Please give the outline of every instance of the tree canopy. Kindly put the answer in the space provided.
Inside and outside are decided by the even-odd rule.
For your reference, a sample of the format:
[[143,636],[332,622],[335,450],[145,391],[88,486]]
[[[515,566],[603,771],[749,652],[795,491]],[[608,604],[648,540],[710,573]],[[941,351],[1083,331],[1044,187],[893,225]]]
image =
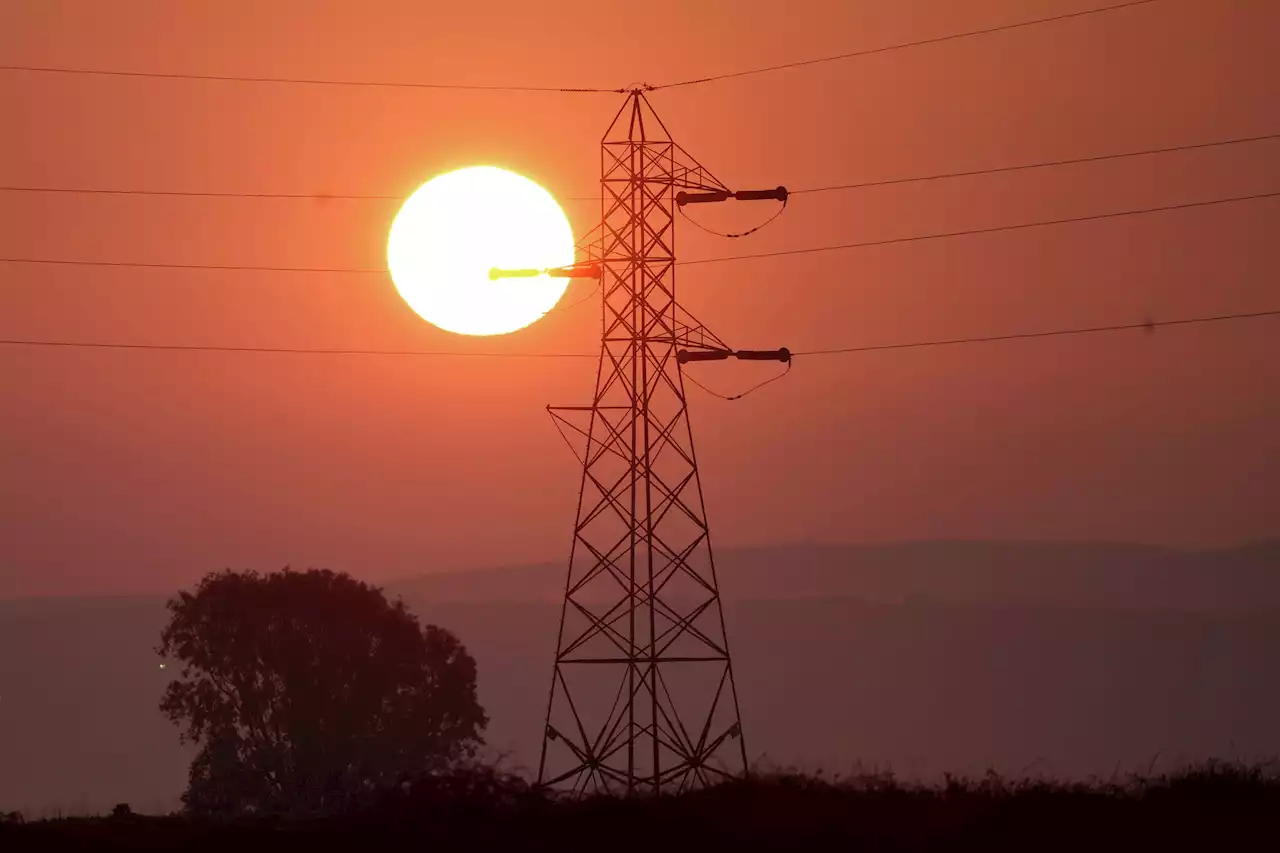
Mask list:
[[474,756],[488,720],[476,697],[476,663],[454,635],[438,626],[422,626],[401,602],[390,603],[379,589],[329,570],[286,571],[267,574],[227,571],[206,575],[194,593],[183,592],[169,602],[170,620],[162,632],[158,654],[181,663],[179,676],[168,685],[159,707],[180,728],[183,741],[201,745],[191,767],[184,803],[193,812],[231,814],[254,812],[317,813],[342,809],[355,798],[395,784],[408,776],[445,770]]

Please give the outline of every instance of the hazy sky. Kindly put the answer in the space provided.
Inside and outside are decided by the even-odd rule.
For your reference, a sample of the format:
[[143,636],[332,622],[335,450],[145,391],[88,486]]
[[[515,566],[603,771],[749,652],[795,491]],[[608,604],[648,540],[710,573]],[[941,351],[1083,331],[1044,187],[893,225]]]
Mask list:
[[[542,407],[588,402],[596,368],[591,361],[257,355],[0,348],[0,596],[177,589],[211,569],[321,565],[372,578],[566,556],[579,473]],[[964,537],[1134,540],[1191,545],[1228,543],[1280,533],[1280,322],[1253,322],[1008,344],[798,359],[788,379],[732,404],[691,391],[698,454],[718,544]],[[1163,0],[1127,11],[653,94],[651,101],[679,142],[732,186],[815,187],[1280,132],[1275,100],[1280,4],[1266,0]],[[695,77],[893,44],[1106,4],[1076,0],[652,2],[400,2],[6,0],[0,7],[0,64],[284,77],[608,87]],[[620,96],[390,89],[98,77],[0,71],[0,185],[403,195],[439,171],[481,162],[532,176],[558,196],[590,195],[599,172],[598,143]],[[809,349],[1280,308],[1280,200],[860,250],[688,267],[679,273],[680,300],[734,346]],[[591,351],[599,344],[599,302],[590,302],[502,339],[455,338],[418,320],[384,276],[52,267],[0,263],[0,338],[311,347]],[[798,196],[777,223],[746,240],[726,241],[683,227],[680,256],[689,259],[922,234],[1280,190],[1280,141],[1226,148],[1003,175]],[[0,257],[379,268],[394,202],[0,194]],[[695,365],[707,385],[732,392],[767,376],[777,365]],[[758,208],[696,211],[707,224],[734,231],[762,213]],[[578,232],[596,224],[593,205],[564,201]]]

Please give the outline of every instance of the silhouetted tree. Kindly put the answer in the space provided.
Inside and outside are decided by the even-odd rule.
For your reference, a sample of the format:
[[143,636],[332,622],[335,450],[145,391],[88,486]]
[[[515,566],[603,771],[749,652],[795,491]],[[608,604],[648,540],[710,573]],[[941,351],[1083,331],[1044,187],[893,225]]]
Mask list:
[[160,709],[182,729],[182,741],[200,744],[183,800],[189,810],[200,813],[316,813],[342,810],[366,794],[385,789],[412,775],[443,771],[474,756],[488,720],[476,697],[476,663],[453,634],[434,626],[423,627],[401,602],[389,603],[380,590],[331,570],[286,571],[270,574],[223,572],[207,575],[194,593],[182,592],[167,605],[171,615],[157,652],[181,663],[180,677],[168,684]]

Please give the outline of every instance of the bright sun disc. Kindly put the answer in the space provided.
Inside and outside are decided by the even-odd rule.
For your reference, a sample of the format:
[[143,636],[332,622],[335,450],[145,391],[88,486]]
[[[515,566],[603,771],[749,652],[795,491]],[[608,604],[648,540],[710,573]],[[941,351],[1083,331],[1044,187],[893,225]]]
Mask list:
[[388,265],[393,282],[403,299],[425,320],[445,330],[466,335],[493,335],[509,333],[533,323],[553,308],[566,289],[570,279],[547,277],[490,280],[489,269],[539,269],[568,266],[575,260],[572,227],[552,195],[531,180],[500,168],[481,166],[461,169],[432,178],[408,198],[393,221],[388,240]]

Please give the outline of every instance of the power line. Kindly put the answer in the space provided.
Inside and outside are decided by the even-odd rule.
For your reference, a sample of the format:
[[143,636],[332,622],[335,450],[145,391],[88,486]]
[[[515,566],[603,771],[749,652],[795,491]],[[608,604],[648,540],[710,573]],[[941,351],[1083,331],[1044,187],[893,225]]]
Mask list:
[[556,352],[438,351],[366,349],[295,348],[285,347],[151,344],[108,342],[86,342],[16,339],[0,339],[0,345],[63,348],[120,349],[127,350],[283,354],[353,356],[447,357],[509,358],[598,358],[598,353],[562,353]]
[[892,344],[869,345],[795,352],[793,356],[816,356],[898,350],[998,342],[1135,330],[1152,330],[1156,328],[1221,322],[1269,317],[1280,317],[1280,309],[1250,312],[1159,321],[1151,320],[1139,323],[1086,327],[952,339],[921,341]]
[[385,274],[389,271],[384,268],[347,268],[303,267],[254,265],[224,265],[145,262],[99,261],[41,258],[0,258],[0,263],[130,268],[200,270],[250,272],[320,273],[339,274]]
[[788,63],[646,87],[650,91],[689,86],[703,83],[825,63],[861,57],[962,39],[1040,25],[1146,5],[1159,0],[1133,0],[1113,5],[990,27],[874,48],[866,49],[825,57]]
[[87,195],[142,196],[208,198],[224,198],[306,200],[320,201],[341,200],[403,202],[408,196],[396,195],[297,193],[265,192],[199,191],[155,190],[34,186],[0,186],[0,191],[22,193],[70,194]]
[[0,65],[0,71],[114,77],[203,81],[287,84],[350,87],[366,87],[400,89],[571,93],[605,93],[626,94],[626,89],[516,85],[484,85],[305,78],[268,77],[167,72],[149,72],[38,66]]
[[782,371],[771,377],[759,382],[740,392],[733,394],[727,394],[716,391],[703,384],[693,377],[687,369],[683,374],[683,378],[706,393],[725,401],[733,401],[741,399],[762,388],[786,377],[794,364],[789,358],[786,365]]
[[[145,344],[137,343],[63,341],[26,339],[0,339],[0,346],[202,352],[361,356],[518,358],[597,358],[599,353],[492,351],[477,352],[368,349],[291,348],[283,347]],[[962,338],[865,345],[794,352],[793,357],[810,357],[1036,339],[1042,338],[1173,327],[1280,316],[1280,309],[1135,323],[1073,328]]]
[[600,282],[597,282],[595,286],[586,294],[573,302],[563,306],[557,304],[552,310],[559,312],[567,311],[582,305],[594,298],[597,294],[601,293],[602,288]]
[[[736,256],[676,261],[677,264],[692,265],[870,247],[963,236],[977,235],[1036,227],[1049,226],[1169,211],[1262,199],[1278,196],[1280,191],[1253,195],[1089,215],[1078,217],[994,226],[988,228],[920,235],[830,246],[806,248]],[[177,263],[2,257],[0,263],[105,267],[267,272],[348,274],[387,274],[386,268],[302,267],[255,265],[224,265]]]
[[[520,92],[627,94],[627,88],[573,87],[436,83],[318,78],[304,78],[170,72],[154,72],[25,65],[0,65],[0,71],[107,77],[326,86],[401,89]],[[1159,0],[1132,0],[1119,4],[918,40],[824,57],[652,86],[642,87],[649,91],[688,86],[696,84],[848,59],[1062,21],[1154,3]]]
[[[866,188],[1021,171],[1206,149],[1280,139],[1280,133],[1258,135],[1152,148],[986,168],[875,180],[790,190],[790,195]],[[342,200],[402,202],[407,196],[390,194],[356,194],[164,190],[3,185],[0,191],[22,193],[179,197],[268,199],[325,201]],[[563,200],[582,201],[601,201],[601,196],[565,196]]]
[[966,236],[972,236],[1027,229],[1150,214],[1265,199],[1280,196],[1280,191],[1242,196],[1112,212],[1049,220],[1044,220],[965,230],[927,234],[835,245],[722,257],[675,261],[676,265],[691,265],[755,259],[892,245]]
[[[211,198],[244,199],[302,200],[319,201],[360,201],[405,202],[407,195],[262,192],[159,190],[7,185],[0,187],[2,192],[55,194]],[[601,201],[601,196],[568,196],[561,199],[573,201]]]
[[[1153,148],[969,170],[885,179],[789,190],[789,195],[860,189],[1021,171],[1207,149],[1280,139],[1280,133],[1260,135]],[[403,202],[407,196],[384,194],[348,194],[160,190],[1,185],[1,192],[52,194],[252,199]],[[600,201],[602,197],[598,196],[565,196],[562,201]]]
[[978,176],[1123,159],[1144,156],[1181,152],[1280,139],[1280,133],[1262,135],[1157,148],[1020,164],[1016,165],[889,179],[884,179],[845,184],[789,190],[790,195],[877,187],[965,177]]
[[[733,256],[676,261],[677,265],[693,265],[765,258],[890,245],[966,236],[970,236],[1166,212],[1280,197],[1280,191],[1242,196],[1102,213],[1066,218],[1017,223],[984,228],[901,237],[853,243]],[[352,274],[387,274],[386,268],[300,267],[256,265],[227,265],[83,260],[42,258],[0,257],[0,263],[100,267],[303,273]]]

